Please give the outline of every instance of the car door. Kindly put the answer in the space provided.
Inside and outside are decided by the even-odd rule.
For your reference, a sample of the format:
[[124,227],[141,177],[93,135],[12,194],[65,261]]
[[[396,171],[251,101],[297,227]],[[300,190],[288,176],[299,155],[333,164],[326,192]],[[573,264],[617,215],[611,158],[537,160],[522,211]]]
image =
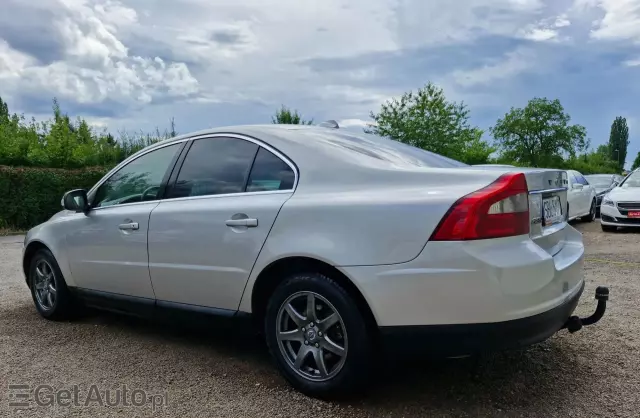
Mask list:
[[575,173],[577,182],[582,185],[581,194],[581,199],[582,207],[581,214],[590,212],[591,204],[593,198],[594,192],[593,188],[582,174],[576,171]]
[[168,170],[172,168],[182,144],[172,144],[145,153],[121,167],[88,194],[92,209],[86,214],[77,214],[66,237],[71,272],[78,286],[85,289],[144,298],[154,298],[148,267],[147,237],[149,216],[151,212],[158,204],[158,197],[163,181],[168,178]]
[[178,172],[170,180],[165,198],[151,213],[149,235],[149,268],[158,306],[180,304],[216,308],[234,312],[237,308],[245,286],[254,264],[281,207],[292,194],[297,176],[293,165],[275,150],[248,138],[223,136],[216,136],[193,141]]
[[582,190],[582,185],[578,181],[575,175],[575,171],[569,170],[567,173],[569,182],[569,186],[567,196],[569,207],[569,219],[573,218],[583,213],[583,206],[584,206]]

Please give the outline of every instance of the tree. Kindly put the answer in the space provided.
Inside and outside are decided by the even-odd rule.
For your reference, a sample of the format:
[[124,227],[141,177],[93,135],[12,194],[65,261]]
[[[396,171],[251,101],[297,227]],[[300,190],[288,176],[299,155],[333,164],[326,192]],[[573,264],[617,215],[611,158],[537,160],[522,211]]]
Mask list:
[[566,168],[573,169],[585,174],[606,174],[608,173],[615,174],[620,172],[617,162],[611,159],[610,158],[609,149],[608,145],[600,145],[595,151],[587,152],[567,160],[564,166]]
[[610,133],[609,144],[610,158],[618,163],[620,170],[623,170],[627,155],[627,150],[629,143],[629,132],[626,118],[620,116],[615,118],[614,122],[612,124]]
[[563,161],[563,157],[567,155],[571,158],[588,147],[588,143],[585,139],[587,130],[581,125],[569,125],[570,117],[557,99],[552,101],[545,98],[532,98],[525,108],[512,108],[503,118],[498,120],[491,131],[503,156],[522,165],[537,166],[555,166]]
[[286,107],[287,106],[282,105],[281,107],[272,118],[272,124],[292,124],[311,125],[313,122],[313,120],[305,121],[302,117],[297,110],[293,110]]
[[634,169],[640,168],[640,152],[639,152],[636,157],[631,168],[631,170],[636,170]]
[[376,122],[364,131],[386,137],[455,159],[472,163],[485,162],[494,149],[481,139],[483,131],[469,124],[469,111],[464,103],[448,102],[442,89],[430,82],[416,92],[411,91],[403,94],[399,99],[394,98],[384,103],[378,113],[371,112],[370,117]]

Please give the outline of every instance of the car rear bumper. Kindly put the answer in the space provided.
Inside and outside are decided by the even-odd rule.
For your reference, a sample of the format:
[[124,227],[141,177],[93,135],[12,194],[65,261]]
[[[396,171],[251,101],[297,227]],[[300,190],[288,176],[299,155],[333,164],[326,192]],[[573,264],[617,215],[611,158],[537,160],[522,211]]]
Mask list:
[[584,283],[580,284],[578,290],[559,305],[545,312],[529,317],[508,321],[489,323],[444,325],[380,327],[380,333],[384,347],[391,350],[414,351],[451,356],[471,355],[487,351],[493,351],[520,348],[544,341],[564,327],[577,305],[584,288]]
[[554,235],[559,241],[545,250],[526,236],[462,242],[429,242],[419,256],[410,262],[390,265],[339,267],[356,285],[367,302],[379,327],[406,326],[455,325],[498,323],[533,317],[556,308],[578,293],[583,285],[583,266],[584,248],[581,234],[568,224]]

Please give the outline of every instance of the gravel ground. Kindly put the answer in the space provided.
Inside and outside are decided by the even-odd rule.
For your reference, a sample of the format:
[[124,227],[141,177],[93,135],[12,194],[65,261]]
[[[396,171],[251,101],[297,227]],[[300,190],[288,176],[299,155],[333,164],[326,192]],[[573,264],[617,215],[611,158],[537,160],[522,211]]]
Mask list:
[[[220,329],[188,329],[136,320],[109,314],[94,314],[75,322],[57,323],[44,320],[37,315],[20,270],[21,237],[0,238],[0,416],[91,416],[260,417],[291,417],[316,415],[342,417],[488,416],[541,417],[637,417],[640,413],[640,312],[640,233],[603,234],[598,223],[575,225],[584,233],[587,249],[586,273],[587,287],[577,312],[589,315],[595,306],[592,296],[597,284],[609,285],[612,297],[606,315],[600,323],[571,336],[564,330],[546,342],[526,350],[488,355],[480,358],[442,361],[415,359],[387,363],[379,373],[379,382],[368,395],[349,403],[328,403],[308,398],[291,390],[275,371],[262,344],[246,333],[225,327]],[[110,407],[97,405],[58,407],[37,405],[32,400],[24,410],[8,406],[19,391],[9,389],[8,384],[49,385],[57,389],[71,389],[77,384],[82,404],[94,384],[104,397],[104,390],[126,387],[164,396],[162,405],[154,412],[151,405]],[[44,387],[42,400],[46,402],[51,389]]]

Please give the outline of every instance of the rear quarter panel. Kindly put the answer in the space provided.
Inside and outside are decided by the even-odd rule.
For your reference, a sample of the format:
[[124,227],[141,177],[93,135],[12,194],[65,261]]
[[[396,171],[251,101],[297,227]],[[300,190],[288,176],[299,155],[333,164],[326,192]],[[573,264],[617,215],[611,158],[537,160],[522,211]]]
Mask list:
[[345,187],[339,192],[313,188],[307,191],[299,190],[284,204],[275,222],[252,271],[239,308],[245,312],[251,312],[251,294],[256,278],[268,265],[280,259],[299,256],[312,258],[337,267],[356,266],[389,265],[410,261],[419,255],[433,232],[447,211],[460,197],[486,186],[496,179],[501,173],[481,172],[461,170],[443,170],[427,175],[421,173],[419,182],[414,174],[406,176],[401,183],[387,177],[388,183],[383,183],[377,187]]

